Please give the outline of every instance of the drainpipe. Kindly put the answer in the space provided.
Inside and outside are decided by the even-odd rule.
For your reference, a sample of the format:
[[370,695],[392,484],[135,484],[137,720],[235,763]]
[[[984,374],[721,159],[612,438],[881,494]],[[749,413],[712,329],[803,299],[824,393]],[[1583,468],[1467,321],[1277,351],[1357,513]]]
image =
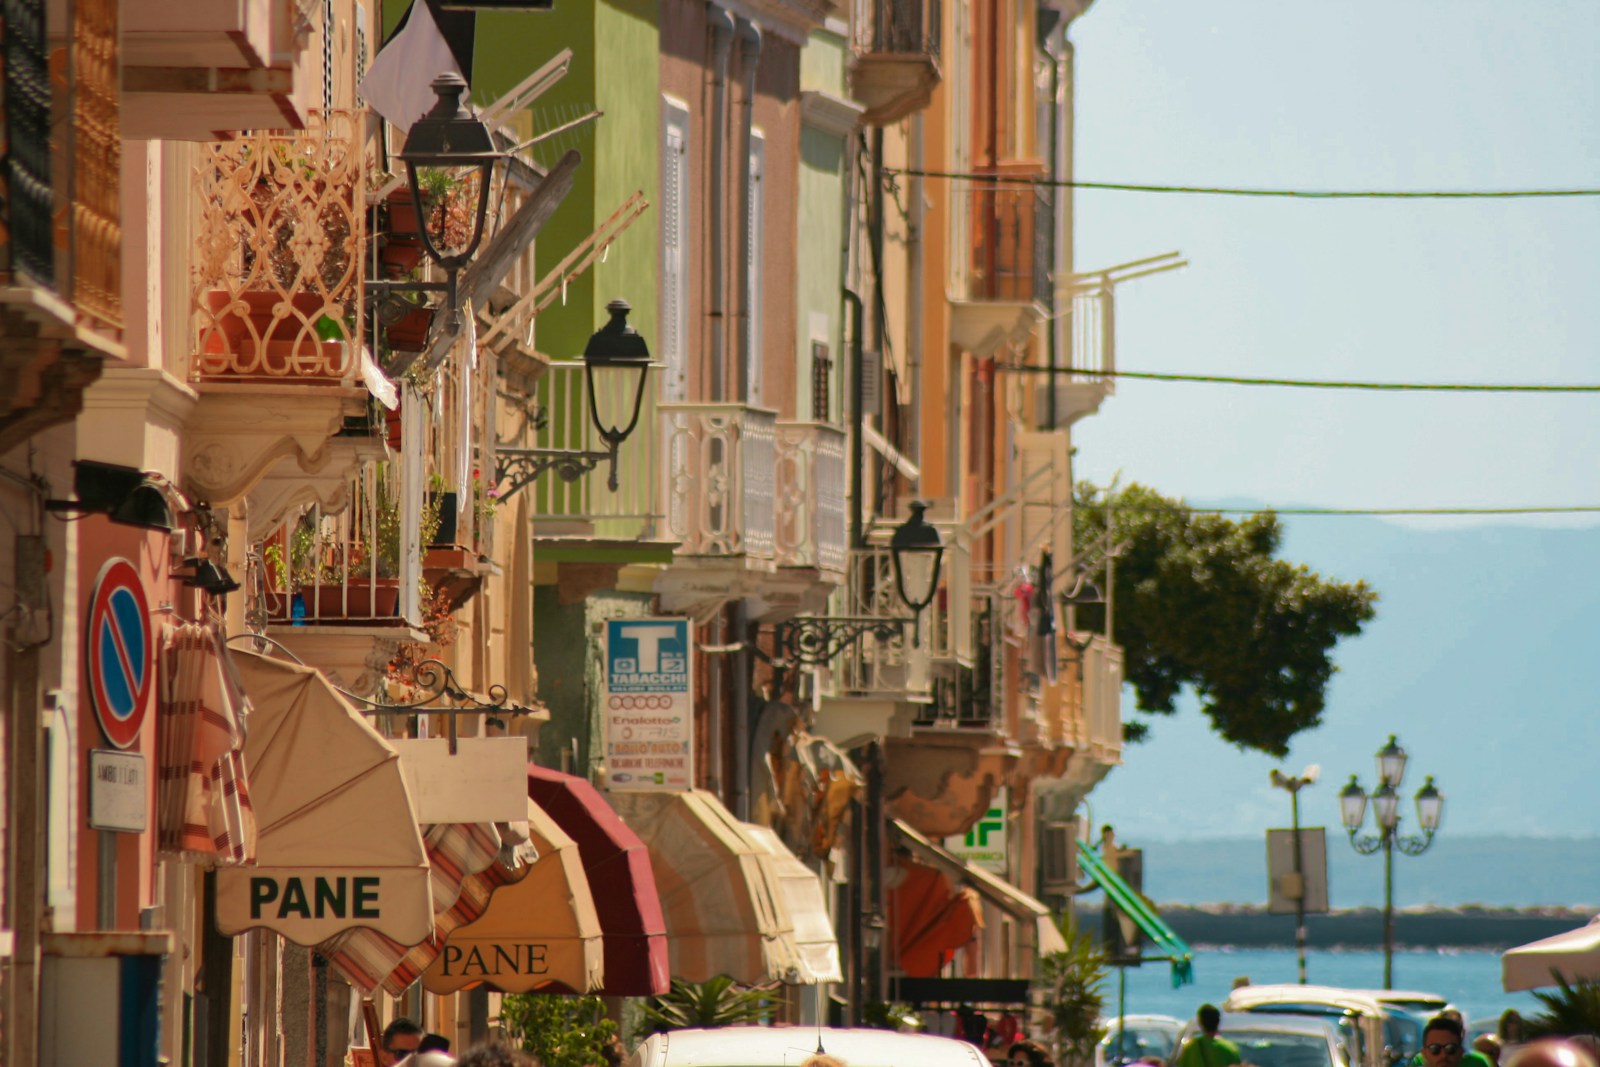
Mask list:
[[734,710],[733,735],[733,810],[740,820],[749,821],[750,813],[751,727],[757,709],[753,704],[751,682],[754,666],[750,652],[751,640],[747,601],[741,598],[732,605],[733,625],[733,641],[739,650],[733,654],[732,683],[732,706]]
[[852,429],[851,440],[850,499],[851,504],[850,527],[850,546],[854,549],[865,548],[862,517],[863,431],[863,337],[864,304],[859,295],[847,288],[841,292],[850,310],[850,345],[849,374],[850,394],[848,415]]
[[709,11],[712,40],[712,60],[711,159],[709,183],[708,240],[710,248],[710,276],[708,298],[708,316],[710,320],[710,392],[712,401],[725,400],[724,331],[724,249],[723,199],[725,180],[725,138],[727,123],[727,104],[726,97],[728,66],[735,24],[732,16],[724,9],[713,5]]
[[740,48],[741,79],[740,154],[736,162],[737,185],[736,201],[740,206],[736,231],[740,236],[735,259],[738,264],[737,309],[739,370],[737,387],[740,400],[752,402],[753,359],[759,359],[758,340],[750,336],[752,301],[761,297],[751,292],[751,266],[747,261],[752,235],[751,169],[750,158],[753,141],[753,107],[762,39],[760,27],[745,18],[739,18],[736,31]]
[[[925,212],[923,178],[912,177],[909,188],[910,205],[907,242],[909,306],[907,318],[907,359],[910,382],[911,408],[906,452],[922,463],[921,442],[923,438],[922,381],[923,368],[921,352],[923,341],[923,233]],[[924,167],[924,115],[919,111],[911,117],[909,148],[912,169],[919,170]]]

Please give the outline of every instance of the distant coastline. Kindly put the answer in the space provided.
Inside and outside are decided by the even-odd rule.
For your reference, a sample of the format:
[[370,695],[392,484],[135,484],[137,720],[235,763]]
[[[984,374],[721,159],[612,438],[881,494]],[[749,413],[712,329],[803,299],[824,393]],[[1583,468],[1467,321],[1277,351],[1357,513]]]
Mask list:
[[[1595,908],[1536,907],[1528,908],[1461,907],[1457,908],[1409,908],[1396,911],[1396,944],[1403,947],[1501,950],[1583,926],[1597,913]],[[1269,914],[1257,905],[1158,905],[1159,912],[1177,934],[1192,945],[1251,947],[1281,947],[1294,945],[1294,916]],[[1307,945],[1317,949],[1377,947],[1382,943],[1382,910],[1363,907],[1307,916]],[[1080,928],[1098,933],[1102,922],[1101,906],[1079,906]]]

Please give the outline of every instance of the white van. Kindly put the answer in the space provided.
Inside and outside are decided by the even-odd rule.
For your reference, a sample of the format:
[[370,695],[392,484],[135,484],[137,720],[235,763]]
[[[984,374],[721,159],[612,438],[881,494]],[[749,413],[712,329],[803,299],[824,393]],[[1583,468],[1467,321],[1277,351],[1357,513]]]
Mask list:
[[953,1038],[876,1029],[742,1026],[711,1029],[676,1030],[652,1035],[635,1050],[625,1067],[796,1067],[819,1051],[843,1061],[849,1067],[990,1067],[990,1063],[973,1044]]
[[1336,1023],[1344,1040],[1352,1067],[1387,1067],[1410,1059],[1420,1048],[1426,1019],[1448,1005],[1445,998],[1422,992],[1357,990],[1311,985],[1273,984],[1235,988],[1221,1006],[1224,1012],[1265,1012],[1320,1015]]

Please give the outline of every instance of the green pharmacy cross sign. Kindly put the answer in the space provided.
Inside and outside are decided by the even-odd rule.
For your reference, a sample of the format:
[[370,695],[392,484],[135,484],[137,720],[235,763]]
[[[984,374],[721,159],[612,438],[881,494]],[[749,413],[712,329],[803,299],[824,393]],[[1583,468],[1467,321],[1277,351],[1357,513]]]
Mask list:
[[1008,871],[1007,798],[1005,789],[999,789],[983,816],[963,835],[947,837],[943,843],[944,848],[962,860],[1005,878]]

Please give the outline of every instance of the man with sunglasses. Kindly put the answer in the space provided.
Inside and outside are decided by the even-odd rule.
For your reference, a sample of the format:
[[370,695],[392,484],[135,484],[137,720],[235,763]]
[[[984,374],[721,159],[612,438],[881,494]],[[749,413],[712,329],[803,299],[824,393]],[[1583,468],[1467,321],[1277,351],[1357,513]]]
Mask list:
[[[1422,1067],[1486,1067],[1488,1060],[1481,1053],[1469,1052],[1465,1049],[1462,1022],[1457,1014],[1446,1012],[1431,1018],[1426,1024],[1421,1052]],[[1471,1063],[1463,1062],[1469,1057],[1473,1058]]]

